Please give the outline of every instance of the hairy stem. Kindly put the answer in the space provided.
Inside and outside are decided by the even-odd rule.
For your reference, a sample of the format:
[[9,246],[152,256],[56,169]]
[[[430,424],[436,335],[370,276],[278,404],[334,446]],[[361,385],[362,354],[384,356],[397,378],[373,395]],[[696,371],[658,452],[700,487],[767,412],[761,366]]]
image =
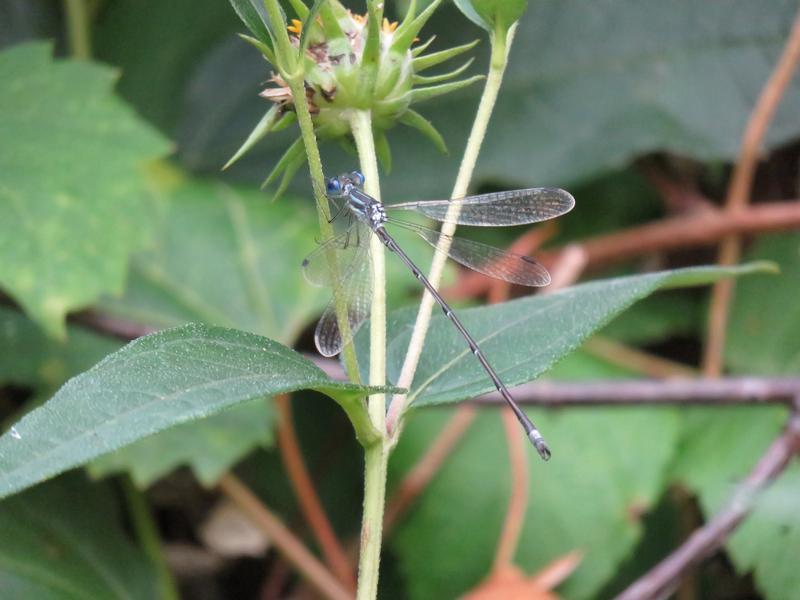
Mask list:
[[141,547],[155,568],[157,575],[157,586],[161,600],[178,600],[179,596],[175,582],[166,561],[158,531],[143,493],[137,488],[129,476],[123,476],[121,480],[123,492],[126,500],[132,525]]
[[[384,435],[378,442],[365,449],[365,475],[358,587],[358,598],[362,600],[375,598],[377,594],[387,471],[388,452]],[[383,245],[374,234],[370,239],[370,252],[372,264],[372,281],[373,289],[370,328],[370,363],[369,384],[377,386],[385,385],[386,353],[385,253]],[[365,178],[365,191],[376,199],[380,199],[379,176],[372,129],[371,114],[367,111],[354,111],[350,120],[351,128],[358,152],[362,171]],[[368,408],[373,425],[381,433],[385,432],[385,394],[375,394],[370,397]]]
[[64,9],[67,23],[68,35],[68,40],[70,55],[74,58],[82,60],[89,60],[91,56],[90,25],[89,23],[90,19],[89,11],[85,0],[64,0]]
[[[306,153],[315,197],[318,219],[322,240],[330,239],[334,235],[328,203],[325,193],[325,179],[318,145],[305,92],[303,73],[287,78],[288,84],[292,92],[298,121]],[[342,358],[346,373],[353,383],[361,383],[357,358],[352,344],[347,344],[342,351]],[[334,286],[333,295],[339,328],[344,338],[349,328],[344,295]],[[326,256],[331,273],[331,281],[338,282],[338,266],[335,253],[332,249]]]
[[[499,92],[507,61],[508,52],[516,29],[514,24],[505,36],[492,35],[492,54],[490,67],[476,116],[470,133],[454,187],[450,198],[460,198],[466,195],[478,157]],[[402,367],[397,387],[410,388],[421,355],[435,301],[427,290],[423,296],[413,330],[407,354]],[[442,234],[427,278],[437,289],[440,284],[451,237],[455,231],[455,224],[442,224]],[[395,444],[398,437],[400,421],[407,406],[408,396],[398,394],[393,397],[387,418],[387,428]],[[447,214],[447,221],[454,221],[460,211],[460,204],[452,203]]]

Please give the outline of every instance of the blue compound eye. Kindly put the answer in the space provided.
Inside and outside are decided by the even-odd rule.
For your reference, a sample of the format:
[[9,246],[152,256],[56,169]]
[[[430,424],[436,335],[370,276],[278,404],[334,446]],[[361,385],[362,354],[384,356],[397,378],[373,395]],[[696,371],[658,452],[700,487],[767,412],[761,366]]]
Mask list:
[[358,186],[362,186],[365,181],[365,177],[361,172],[357,171],[350,172],[350,178],[354,185]]
[[341,191],[341,184],[339,180],[335,178],[327,179],[326,184],[327,193],[332,195],[337,194]]

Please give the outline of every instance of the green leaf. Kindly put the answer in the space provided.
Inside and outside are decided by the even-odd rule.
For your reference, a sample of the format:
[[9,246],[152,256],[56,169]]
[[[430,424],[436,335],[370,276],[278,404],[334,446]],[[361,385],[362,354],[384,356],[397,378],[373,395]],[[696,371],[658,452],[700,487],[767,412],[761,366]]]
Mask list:
[[0,53],[0,128],[9,142],[0,147],[0,283],[51,335],[64,336],[64,317],[68,311],[91,304],[101,293],[122,291],[129,253],[145,243],[153,215],[143,170],[147,162],[165,154],[170,149],[166,141],[138,118],[111,93],[116,74],[108,68],[84,62],[51,60],[49,44],[36,43],[17,46]]
[[262,0],[229,0],[231,5],[238,16],[256,38],[267,46],[272,47],[271,36],[269,30],[269,19]]
[[[641,515],[657,502],[666,485],[670,462],[681,431],[677,410],[639,407],[609,409],[597,408],[563,411],[528,410],[556,451],[550,464],[529,458],[530,501],[515,561],[527,573],[533,573],[567,552],[578,550],[584,554],[576,572],[559,588],[560,596],[574,600],[594,597],[636,545],[642,534]],[[410,511],[389,542],[398,557],[412,599],[459,597],[485,577],[490,569],[507,507],[510,487],[507,444],[497,409],[483,409],[436,477]],[[413,465],[434,440],[451,410],[441,408],[413,413],[390,465],[393,480]],[[632,375],[578,350],[556,366],[547,378],[592,380],[628,377]],[[436,570],[430,570],[430,556],[436,556]],[[463,527],[479,521],[480,527]]]
[[454,0],[454,3],[464,16],[476,25],[489,32],[492,32],[492,27],[489,21],[483,18],[475,9],[471,0]]
[[273,105],[265,114],[242,145],[222,168],[224,170],[228,168],[232,165],[256,144],[264,138],[276,124],[279,118],[281,118],[280,109],[279,105]]
[[[796,1],[782,0],[766,3],[737,0],[722,3],[675,0],[671,2],[609,0],[600,12],[589,11],[582,0],[564,0],[557,2],[533,2],[519,22],[502,87],[473,180],[512,181],[518,187],[529,185],[565,185],[620,169],[645,153],[663,151],[705,161],[728,161],[736,158],[745,122],[784,45],[797,9]],[[440,160],[432,150],[418,147],[416,138],[399,130],[392,139],[395,156],[394,175],[381,184],[401,196],[437,197],[450,188],[441,182],[454,180],[459,162]],[[440,99],[425,112],[454,149],[464,146],[480,92],[477,87],[469,92]],[[765,138],[764,153],[799,137],[800,121],[795,116],[800,105],[800,78],[793,78]],[[434,33],[448,26],[443,19],[431,22],[430,29]],[[465,27],[461,39],[465,41],[475,34]]]
[[[427,69],[447,61],[473,48],[481,41],[477,39],[468,43],[437,52],[422,56],[416,56],[412,61],[414,72],[419,73]],[[425,45],[431,42],[429,40]]]
[[54,392],[70,377],[89,368],[108,354],[118,349],[121,344],[117,341],[97,335],[75,326],[68,327],[68,341],[58,341],[47,336],[29,319],[19,312],[0,306],[0,348],[14,350],[0,352],[0,385],[7,384],[32,387],[38,395],[48,396]]
[[[706,284],[722,278],[770,270],[770,264],[754,263],[732,268],[699,267],[595,281],[575,286],[547,295],[529,296],[509,302],[459,311],[458,315],[506,384],[510,386],[531,381],[577,347],[590,335],[632,304],[660,289]],[[457,331],[443,314],[432,319],[425,345],[411,390],[410,401],[415,406],[431,405],[471,398],[494,389],[492,382],[481,368]],[[400,311],[390,314],[387,324],[387,367],[390,381],[394,380],[402,363],[411,333],[415,312]],[[364,351],[366,334],[358,334],[357,347],[361,368],[368,369],[368,353]],[[554,457],[559,450],[554,446]]]
[[276,64],[276,59],[273,50],[268,45],[253,37],[239,33],[239,37],[258,50],[270,64]]
[[414,40],[436,10],[441,2],[441,0],[433,0],[419,15],[410,20],[404,20],[395,32],[392,42],[392,50],[399,52],[405,52],[410,48]]
[[465,16],[477,25],[492,33],[498,30],[506,31],[517,21],[521,18],[527,7],[527,0],[454,0],[456,5]]
[[[212,58],[221,49],[238,49],[240,57],[251,60],[246,67],[252,70],[252,79],[247,82],[251,94],[258,83],[264,79],[263,60],[233,37],[241,30],[241,22],[227,2],[217,1],[200,4],[195,0],[115,0],[103,6],[102,15],[92,26],[93,48],[99,60],[118,66],[122,74],[119,87],[120,94],[131,102],[148,119],[170,135],[191,106],[202,98],[215,97],[210,107],[228,105],[233,90],[227,85],[217,93],[206,87],[201,95],[189,89],[200,62]],[[254,97],[254,110],[242,116],[250,119],[247,126],[232,132],[235,141],[221,151],[227,154],[215,164],[215,170],[226,160],[263,110],[263,103]],[[201,120],[192,124],[192,129],[203,129],[214,110],[203,110]],[[221,68],[227,73],[235,72],[239,77],[244,77],[239,60]]]
[[70,475],[0,503],[0,587],[5,598],[26,599],[61,599],[98,598],[111,599],[156,598],[158,594],[155,584],[157,577],[155,570],[140,550],[136,549],[129,539],[116,508],[116,500],[109,486],[89,485],[82,476]]
[[198,480],[207,487],[212,487],[227,472],[256,447],[273,445],[273,429],[277,424],[277,418],[270,399],[259,398],[238,405],[210,418],[180,425],[134,443],[117,451],[94,460],[88,467],[89,473],[96,477],[120,473],[128,473],[139,488],[145,488],[180,466],[188,465]]
[[441,153],[446,154],[447,150],[446,144],[441,135],[430,122],[421,115],[411,109],[407,109],[398,119],[400,123],[415,129],[429,139]]
[[411,104],[416,103],[432,99],[467,87],[485,78],[481,75],[477,75],[463,80],[455,81],[437,85],[412,89],[408,94]]
[[283,203],[271,203],[268,196],[256,190],[207,181],[186,181],[179,183],[165,200],[164,219],[152,249],[134,258],[126,292],[121,298],[105,298],[101,305],[103,311],[120,318],[153,327],[170,327],[194,321],[198,321],[251,331],[290,344],[327,302],[325,291],[310,285],[303,279],[300,266],[303,258],[313,250],[318,232],[313,204],[296,199]]
[[471,58],[461,66],[449,72],[448,72],[433,76],[429,76],[413,75],[413,81],[415,85],[427,85],[444,82],[463,73],[473,62],[474,58]]
[[[774,260],[780,265],[780,277],[752,277],[737,283],[730,319],[726,353],[727,366],[735,374],[794,375],[800,367],[800,313],[795,309],[800,292],[800,236],[794,233],[761,238],[748,254],[748,258]],[[710,519],[733,494],[736,484],[748,474],[769,445],[782,431],[788,415],[786,408],[773,406],[755,407],[697,408],[687,415],[679,459],[674,466],[674,477],[698,493],[703,511]],[[791,557],[800,553],[800,518],[793,507],[800,492],[800,466],[794,464],[789,467],[758,501],[752,513],[728,542],[727,549],[738,571],[742,573],[754,571],[756,586],[769,598],[792,598],[800,583],[800,575]]]
[[267,338],[239,331],[194,324],[142,337],[107,357],[93,368],[69,381],[49,402],[29,413],[15,425],[18,437],[8,433],[0,437],[0,457],[3,467],[0,477],[0,497],[6,496],[128,444],[173,426],[212,415],[245,401],[300,389],[313,389],[333,397],[354,420],[359,435],[369,434],[369,418],[363,403],[364,388],[331,380],[316,366],[293,351]]

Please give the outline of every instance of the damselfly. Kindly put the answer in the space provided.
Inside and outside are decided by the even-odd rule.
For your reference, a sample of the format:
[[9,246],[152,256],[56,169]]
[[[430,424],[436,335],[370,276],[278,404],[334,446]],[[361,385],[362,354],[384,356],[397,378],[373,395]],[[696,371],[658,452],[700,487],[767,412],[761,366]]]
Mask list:
[[[466,341],[470,349],[487,373],[520,422],[530,440],[544,460],[550,458],[550,451],[541,434],[517,404],[475,341],[443,298],[385,229],[387,224],[407,229],[417,234],[436,248],[445,235],[421,225],[388,217],[387,211],[414,211],[437,221],[474,226],[508,226],[535,223],[563,215],[574,207],[574,198],[565,190],[550,188],[537,188],[498,192],[450,200],[411,202],[386,206],[363,191],[364,176],[357,171],[326,180],[327,195],[336,212],[334,219],[346,211],[349,222],[346,230],[325,242],[303,261],[304,273],[312,284],[333,286],[335,296],[321,317],[315,332],[316,347],[323,356],[337,355],[369,316],[372,288],[368,237],[373,234],[408,267],[419,281],[425,286]],[[530,258],[462,238],[449,238],[448,256],[463,265],[486,275],[524,286],[545,286],[551,281],[546,269]],[[348,324],[344,334],[340,329],[336,313],[336,305],[346,307]],[[329,258],[331,251],[336,255],[336,281],[332,280]],[[449,210],[453,203],[461,204],[458,216],[451,221]]]

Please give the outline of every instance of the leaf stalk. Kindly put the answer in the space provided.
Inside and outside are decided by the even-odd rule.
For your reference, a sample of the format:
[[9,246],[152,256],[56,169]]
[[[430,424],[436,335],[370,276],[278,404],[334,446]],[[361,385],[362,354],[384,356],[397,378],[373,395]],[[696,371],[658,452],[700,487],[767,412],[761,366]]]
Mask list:
[[[508,54],[516,29],[515,23],[505,35],[491,35],[491,61],[484,88],[458,173],[450,198],[460,198],[466,195],[475,167],[477,160],[499,92],[507,63]],[[430,322],[432,310],[436,300],[426,291],[423,296],[417,316],[408,349],[397,384],[398,387],[410,389],[422,351]],[[455,224],[442,224],[442,232],[428,277],[429,281],[437,288],[440,284],[451,239],[455,231]],[[393,396],[388,412],[386,424],[391,440],[391,446],[396,445],[402,425],[402,418],[408,406],[408,394],[398,394]],[[447,220],[454,223],[460,210],[460,204],[454,203],[448,211]]]

